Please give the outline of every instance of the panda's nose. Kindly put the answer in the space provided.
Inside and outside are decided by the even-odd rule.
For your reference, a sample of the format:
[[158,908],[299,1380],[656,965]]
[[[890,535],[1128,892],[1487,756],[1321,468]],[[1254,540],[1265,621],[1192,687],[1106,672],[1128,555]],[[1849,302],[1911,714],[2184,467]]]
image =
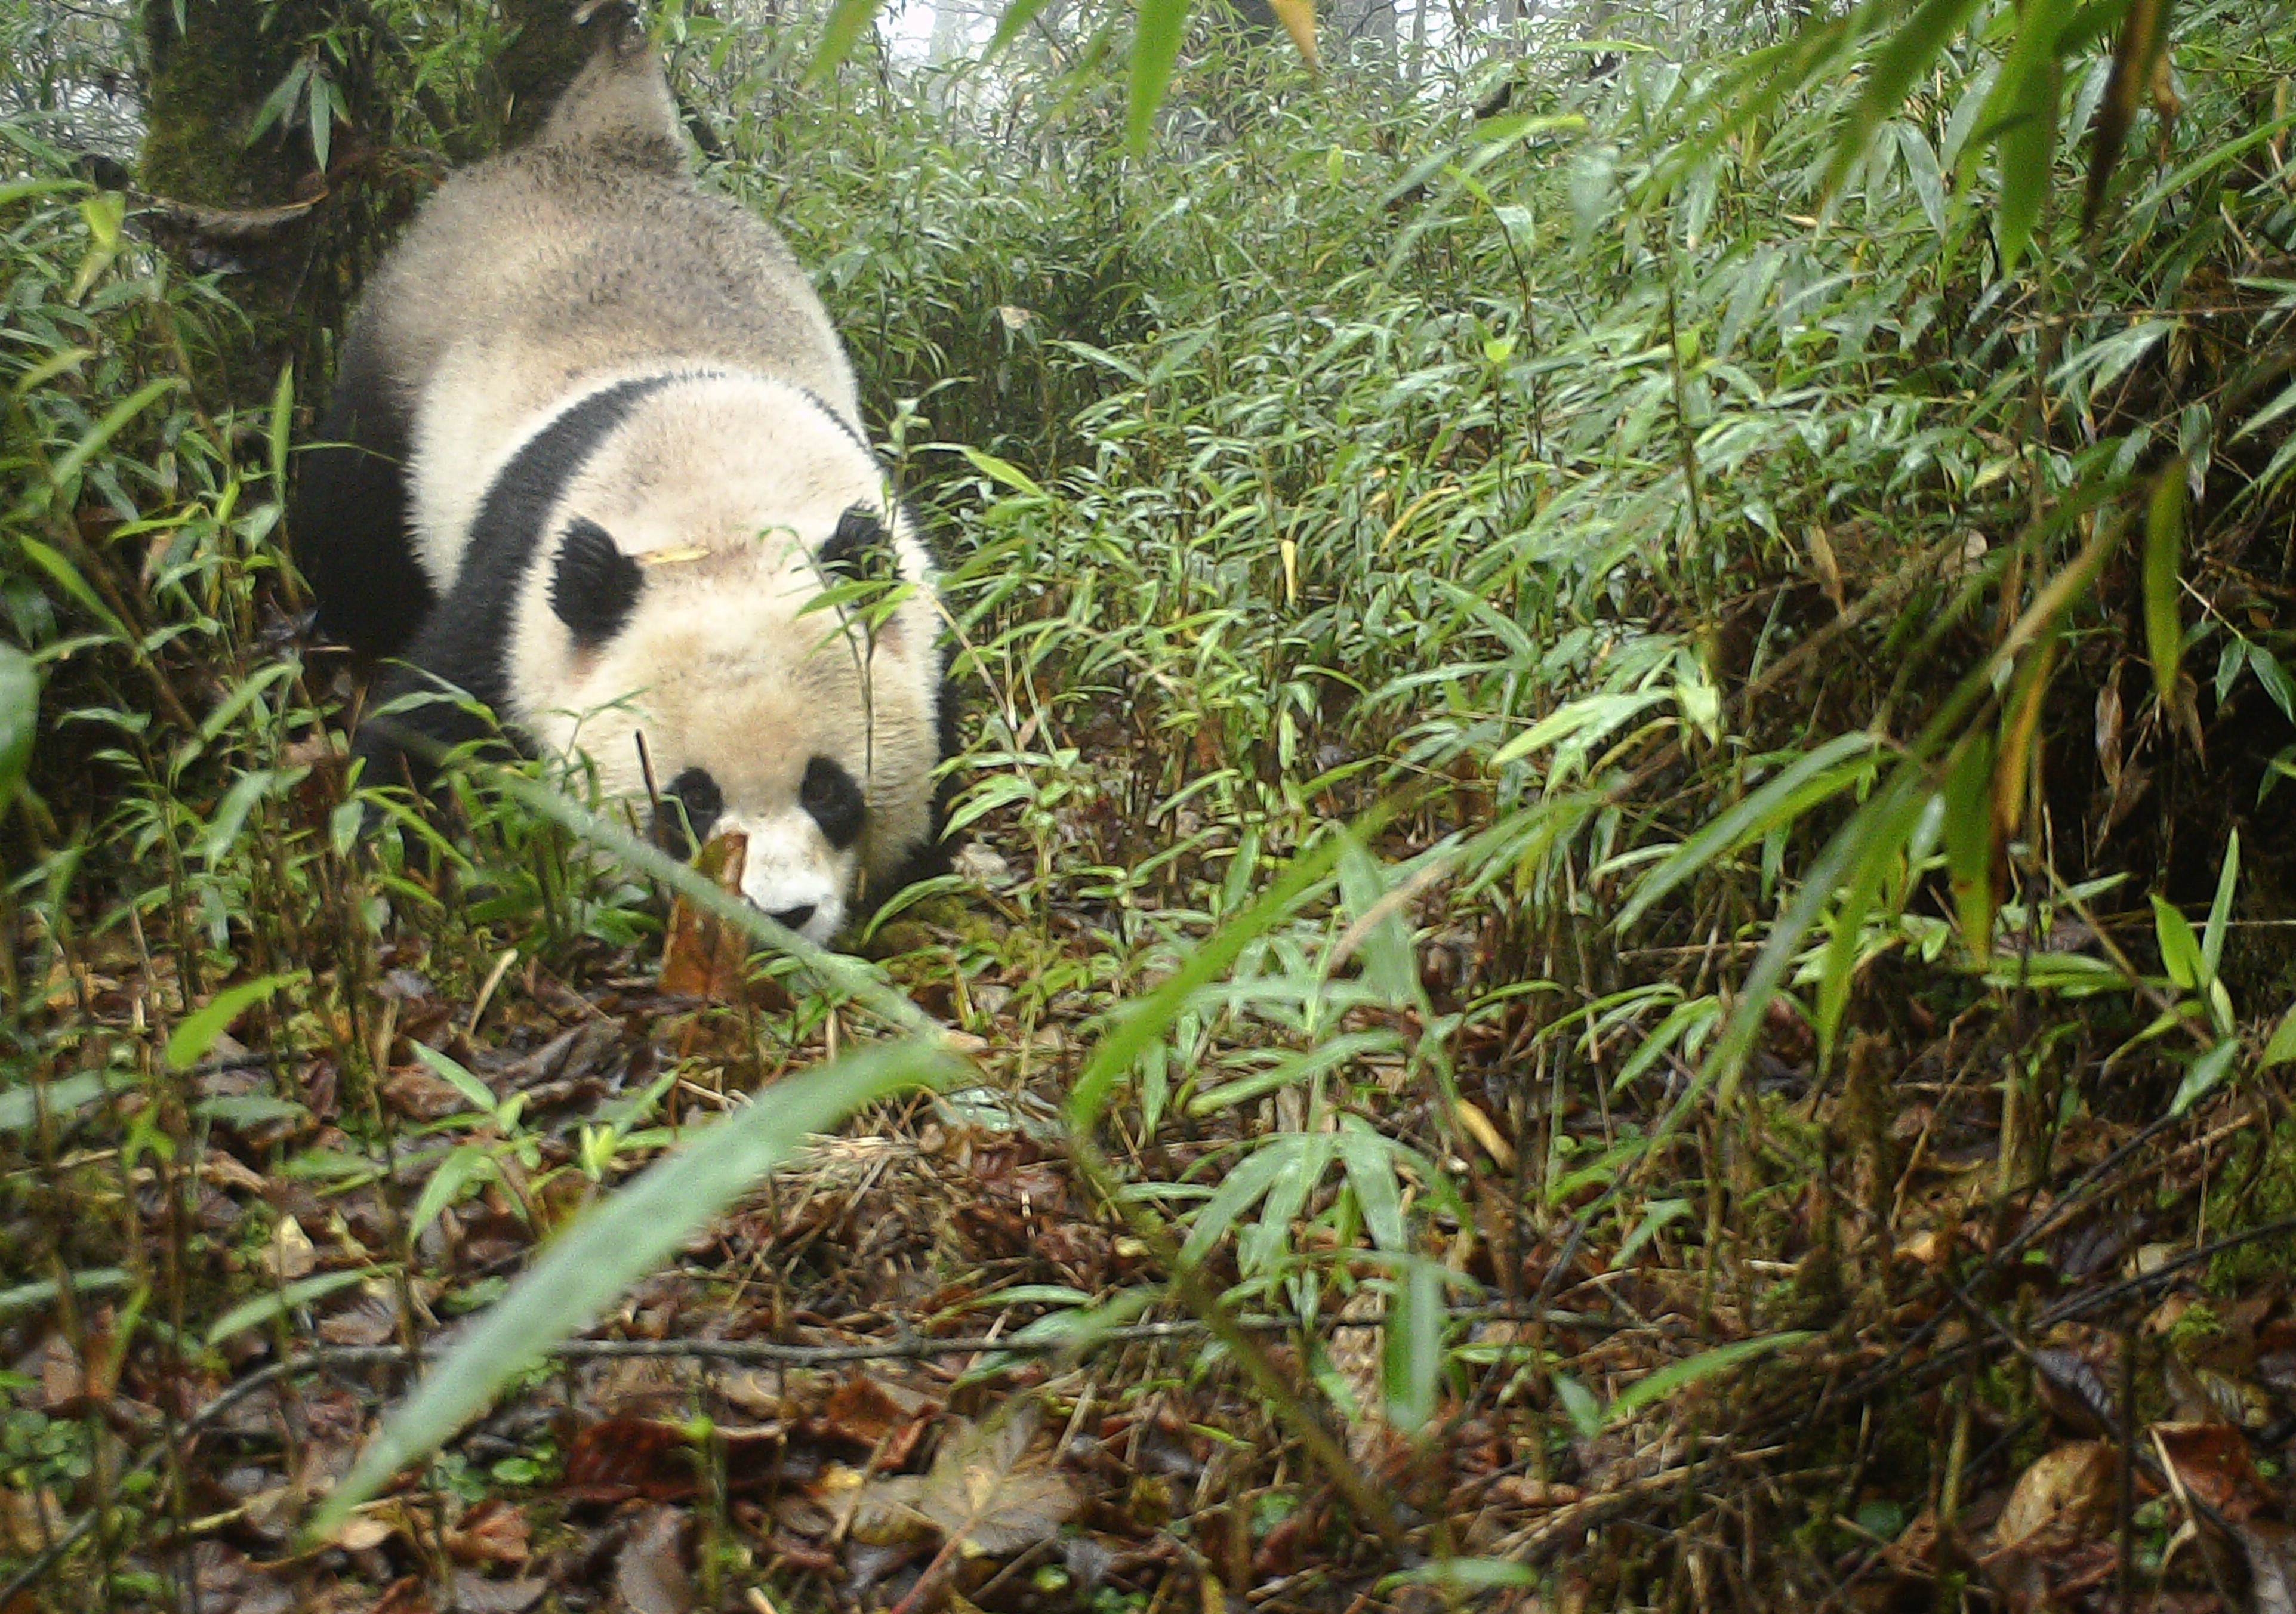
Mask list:
[[771,914],[770,917],[784,927],[793,931],[801,931],[815,915],[816,905],[802,905]]

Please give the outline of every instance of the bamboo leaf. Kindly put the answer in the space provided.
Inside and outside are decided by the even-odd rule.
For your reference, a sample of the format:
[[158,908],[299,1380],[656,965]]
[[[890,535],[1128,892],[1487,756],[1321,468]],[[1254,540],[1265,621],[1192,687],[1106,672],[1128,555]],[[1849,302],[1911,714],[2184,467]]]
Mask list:
[[1327,835],[1304,855],[1249,909],[1206,938],[1155,990],[1122,1012],[1095,1049],[1071,1088],[1067,1111],[1072,1124],[1084,1130],[1095,1126],[1117,1081],[1135,1066],[1149,1045],[1160,1039],[1194,991],[1224,972],[1248,944],[1283,918],[1328,874],[1343,844],[1339,837]]
[[1632,692],[1598,692],[1569,701],[1499,748],[1490,758],[1489,767],[1503,767],[1553,743],[1573,741],[1590,746],[1638,714],[1674,700],[1673,690],[1660,689]]
[[200,858],[212,868],[230,852],[255,805],[271,790],[279,776],[272,770],[252,770],[242,774],[226,793],[196,849]]
[[1233,1108],[1276,1089],[1303,1082],[1367,1053],[1391,1051],[1399,1045],[1393,1031],[1380,1030],[1343,1034],[1308,1050],[1287,1054],[1263,1070],[1197,1092],[1185,1107],[1191,1115],[1205,1115]]
[[2000,848],[1992,807],[1992,780],[1996,753],[1992,733],[1979,728],[1965,735],[1951,755],[1945,790],[1945,838],[1948,874],[1963,942],[1980,970],[1990,965],[1996,905],[1993,873]]
[[1892,868],[1903,858],[1920,817],[1931,798],[1922,778],[1911,770],[1903,770],[1857,814],[1853,823],[1859,826],[1859,849],[1841,899],[1833,914],[1832,938],[1824,956],[1816,1019],[1821,1058],[1830,1055],[1857,962],[1864,923]]
[[2224,1080],[2231,1070],[2240,1048],[2239,1039],[2229,1036],[2195,1059],[2188,1068],[2170,1106],[2170,1117],[2181,1117]]
[[1423,995],[1413,930],[1406,919],[1401,894],[1390,889],[1382,870],[1365,848],[1342,825],[1335,830],[1343,844],[1337,868],[1341,897],[1351,922],[1347,932],[1361,962],[1361,978],[1398,1010],[1416,1006]]
[[1050,0],[1013,0],[1004,11],[997,28],[984,53],[984,59],[991,59],[1002,53],[1043,11]]
[[485,1145],[468,1143],[450,1151],[432,1171],[406,1220],[406,1233],[410,1247],[445,1209],[454,1203],[464,1187],[475,1178],[494,1171],[494,1159]]
[[248,128],[244,143],[250,148],[297,102],[313,67],[312,58],[308,54],[298,59],[258,111]]
[[90,246],[66,295],[68,301],[78,304],[109,266],[116,260],[122,247],[127,200],[122,193],[102,192],[81,201],[79,210],[90,231]]
[[449,1056],[420,1042],[409,1044],[418,1060],[455,1090],[480,1113],[492,1116],[497,1113],[499,1101],[494,1093],[481,1079]]
[[291,358],[283,365],[274,390],[266,430],[267,461],[274,498],[283,500],[285,496],[287,463],[293,430],[293,406],[295,395],[294,365]]
[[1167,94],[1182,45],[1190,0],[1137,0],[1137,18],[1131,57],[1126,136],[1128,148],[1136,154],[1144,152],[1156,112]]
[[2156,893],[2150,897],[2155,921],[2156,938],[2161,956],[2163,967],[2172,983],[2182,990],[2196,990],[2208,976],[2198,941],[2183,914]]
[[2164,709],[2175,702],[2183,637],[2178,604],[2181,549],[2184,537],[2185,484],[2184,462],[2179,457],[2162,468],[2156,479],[2147,512],[2143,574],[2144,613],[2148,653],[2154,674],[2156,692]]
[[1812,807],[1870,777],[1874,765],[1872,735],[1859,732],[1840,736],[1800,758],[1679,847],[1646,875],[1615,922],[1615,929],[1625,931],[1656,901],[1718,856],[1780,824],[1799,817]]
[[2005,838],[2014,835],[2022,823],[2027,781],[2043,741],[2040,721],[2046,692],[2055,664],[2060,645],[2054,625],[2018,668],[2002,715],[1993,785],[1993,812],[1997,834]]
[[109,411],[88,434],[78,442],[50,470],[50,485],[60,487],[73,479],[89,460],[103,449],[127,423],[160,397],[188,386],[181,376],[165,376],[148,383]]
[[0,183],[0,208],[37,196],[81,193],[91,188],[86,181],[76,179],[33,179]]
[[1671,1198],[1651,1201],[1646,1207],[1641,1221],[1621,1243],[1611,1264],[1612,1272],[1624,1271],[1630,1266],[1636,1255],[1668,1225],[1690,1215],[1695,1208],[1689,1199]]
[[1396,1169],[1396,1146],[1353,1117],[1348,1117],[1339,1135],[1339,1151],[1363,1225],[1377,1249],[1403,1252],[1408,1246],[1401,1190]]
[[1782,1349],[1790,1348],[1815,1337],[1811,1331],[1797,1331],[1740,1340],[1708,1350],[1667,1365],[1638,1381],[1613,1400],[1606,1421],[1615,1427],[1679,1390],[1752,1358]]
[[4,811],[13,799],[29,772],[33,740],[37,724],[40,688],[37,671],[31,659],[11,644],[0,643],[0,811]]
[[309,78],[306,106],[310,143],[316,168],[324,176],[328,168],[338,103],[334,86],[323,72],[314,71]]
[[248,1329],[283,1315],[310,1302],[365,1281],[372,1274],[363,1270],[347,1270],[317,1274],[287,1284],[275,1292],[258,1295],[229,1310],[209,1329],[205,1341],[210,1348]]
[[2033,70],[2034,83],[2023,86],[2015,109],[1997,140],[2002,185],[1996,212],[1996,237],[2003,276],[2013,274],[2031,245],[2048,189],[2056,141],[2055,111],[2059,88],[2057,66],[2054,60]]
[[1835,152],[1824,184],[1829,193],[1840,186],[1883,121],[1897,114],[1914,82],[1937,58],[1974,11],[1978,0],[1925,0],[1876,54],[1864,88],[1835,143]]
[[1896,124],[1896,137],[1908,180],[1930,226],[1942,237],[1948,227],[1946,182],[1939,158],[1923,132],[1909,124]]
[[817,53],[803,80],[807,86],[816,86],[827,81],[852,50],[877,12],[882,0],[835,0]]
[[1382,1594],[1406,1585],[1425,1585],[1469,1592],[1531,1587],[1538,1584],[1538,1572],[1528,1565],[1501,1559],[1480,1558],[1439,1558],[1382,1580],[1375,1589]]
[[959,451],[973,467],[992,480],[1028,496],[1041,498],[1046,496],[1043,487],[1021,469],[1004,459],[968,445],[959,445]]
[[931,1083],[954,1073],[953,1060],[914,1040],[863,1050],[786,1081],[702,1131],[683,1150],[659,1161],[574,1224],[423,1378],[409,1398],[394,1410],[310,1526],[311,1536],[323,1540],[399,1469],[428,1454],[488,1403],[501,1386],[556,1343],[588,1323],[603,1307],[796,1149],[808,1135],[825,1130],[852,1110],[907,1086]]
[[1592,1439],[1603,1433],[1605,1422],[1602,1406],[1594,1395],[1576,1378],[1567,1373],[1556,1372],[1551,1375],[1551,1386],[1566,1415],[1582,1438]]
[[1443,1308],[1445,1271],[1439,1264],[1421,1257],[1405,1262],[1400,1280],[1390,1291],[1384,1339],[1382,1384],[1387,1419],[1399,1431],[1408,1436],[1424,1428],[1434,1414],[1445,1356],[1442,1347],[1445,1321]]
[[2030,0],[2018,10],[2016,37],[1988,99],[1985,121],[1992,129],[2000,169],[2001,191],[1996,215],[1996,237],[2003,276],[2013,273],[2030,245],[2049,188],[2058,135],[2058,113],[2062,81],[2060,39],[2070,17],[2073,0]]
[[1212,1196],[1201,1205],[1192,1218],[1189,1234],[1179,1253],[1183,1264],[1198,1265],[1218,1241],[1233,1229],[1241,1217],[1267,1193],[1278,1179],[1298,1168],[1308,1140],[1304,1135],[1283,1134],[1257,1148],[1223,1178]]
[[2259,1072],[2296,1059],[2296,1006],[2292,1006],[2284,1016],[2268,1041],[2259,1063]]
[[188,1070],[204,1056],[242,1012],[285,986],[307,979],[308,971],[298,971],[270,975],[242,983],[217,994],[207,1004],[178,1023],[166,1045],[165,1057],[169,1068],[179,1072]]
[[22,553],[49,576],[64,592],[113,634],[123,639],[128,636],[127,629],[68,559],[44,542],[27,537],[17,539]]
[[2229,440],[2237,443],[2296,407],[2296,382],[2292,382],[2273,398],[2270,403],[2246,418]]
[[[66,1117],[105,1096],[105,1079],[101,1072],[86,1071],[39,1086],[29,1084],[0,1091],[0,1133],[21,1132],[32,1127],[42,1110],[59,1118]],[[2296,1013],[2292,1013],[2292,1023],[2296,1023]]]
[[1316,32],[1316,17],[1314,0],[1269,0],[1270,6],[1311,72],[1321,72],[1320,56]]
[[2202,938],[2202,955],[2209,979],[2214,979],[2219,974],[2222,952],[2230,922],[2230,912],[2239,874],[2241,856],[2239,833],[2236,827],[2229,834],[2226,854]]

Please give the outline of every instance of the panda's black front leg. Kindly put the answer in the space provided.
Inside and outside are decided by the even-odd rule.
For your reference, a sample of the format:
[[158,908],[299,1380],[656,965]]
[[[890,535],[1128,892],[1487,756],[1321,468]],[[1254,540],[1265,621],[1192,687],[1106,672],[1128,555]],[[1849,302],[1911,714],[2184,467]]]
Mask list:
[[[501,644],[505,636],[488,600],[451,599],[430,615],[406,657],[377,678],[355,737],[353,753],[361,785],[408,789],[436,815],[450,804],[445,777],[447,766],[459,754],[512,762],[523,750],[496,717],[503,700]],[[368,827],[374,830],[379,813],[370,807]]]
[[[397,789],[411,794],[430,820],[444,828],[458,822],[449,782],[454,761],[473,756],[503,762],[515,761],[523,751],[495,720],[491,712],[470,694],[420,666],[398,662],[376,680],[351,747],[355,784],[363,789]],[[372,843],[390,832],[386,809],[370,797],[363,810],[362,838]],[[427,871],[431,867],[431,848],[425,836],[409,833],[401,839],[409,869]]]
[[392,400],[374,356],[355,340],[312,444],[299,451],[288,524],[294,560],[316,598],[318,630],[366,658],[390,656],[404,651],[433,610],[435,594],[415,557],[409,530],[406,465],[408,453],[407,422]]
[[354,741],[351,756],[359,763],[358,783],[368,786],[402,786],[426,799],[436,799],[440,775],[450,758],[468,748],[507,760],[518,755],[486,708],[476,697],[450,680],[416,665],[401,663],[395,666],[375,684]]

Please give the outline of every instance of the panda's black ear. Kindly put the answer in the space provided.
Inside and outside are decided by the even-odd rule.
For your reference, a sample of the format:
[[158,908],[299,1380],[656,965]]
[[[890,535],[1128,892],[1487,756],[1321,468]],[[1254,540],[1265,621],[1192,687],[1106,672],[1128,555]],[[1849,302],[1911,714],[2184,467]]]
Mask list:
[[818,561],[830,583],[889,578],[898,575],[898,561],[890,534],[879,512],[858,503],[843,512],[833,533],[819,551]]
[[578,519],[570,529],[558,552],[550,595],[552,610],[571,633],[578,647],[590,650],[610,640],[624,627],[645,585],[643,569],[636,560],[620,551],[607,530],[587,519]]

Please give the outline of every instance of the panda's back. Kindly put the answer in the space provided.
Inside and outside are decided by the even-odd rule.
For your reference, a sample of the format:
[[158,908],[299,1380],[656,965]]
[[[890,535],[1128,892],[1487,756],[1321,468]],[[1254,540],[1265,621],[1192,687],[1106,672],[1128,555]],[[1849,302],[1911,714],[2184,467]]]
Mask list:
[[684,175],[683,156],[672,143],[625,138],[535,145],[477,166],[449,181],[425,209],[385,272],[368,337],[397,357],[395,381],[411,423],[415,475],[410,507],[419,555],[435,582],[451,574],[479,495],[522,437],[565,403],[616,379],[682,365],[742,369],[799,387],[857,424],[852,372],[819,300],[778,233],[728,201],[702,193]]

